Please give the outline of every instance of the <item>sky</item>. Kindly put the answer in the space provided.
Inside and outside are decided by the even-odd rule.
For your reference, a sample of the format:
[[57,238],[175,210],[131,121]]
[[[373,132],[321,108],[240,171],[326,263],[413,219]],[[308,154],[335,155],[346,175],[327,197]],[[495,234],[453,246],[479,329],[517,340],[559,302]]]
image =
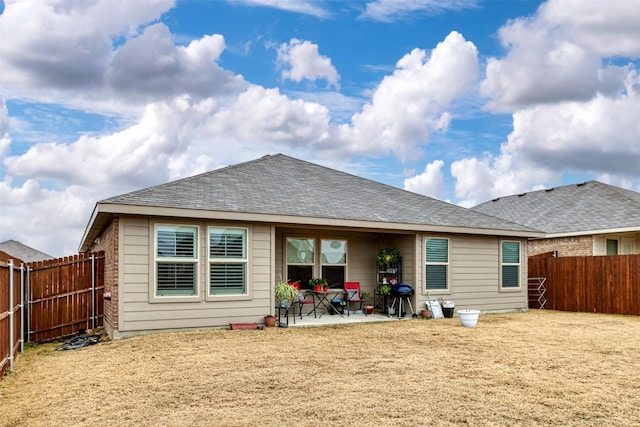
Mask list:
[[75,254],[96,202],[106,198],[279,152],[468,208],[500,196],[592,180],[596,180],[640,192],[640,0],[371,0],[367,1],[279,0],[0,0],[0,241],[14,239],[57,257]]

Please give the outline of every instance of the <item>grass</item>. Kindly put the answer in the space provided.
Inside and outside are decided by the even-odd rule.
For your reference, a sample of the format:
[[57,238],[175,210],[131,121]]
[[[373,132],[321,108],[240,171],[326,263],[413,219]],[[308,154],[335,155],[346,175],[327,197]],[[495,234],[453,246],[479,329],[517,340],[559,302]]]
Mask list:
[[16,371],[0,381],[0,426],[130,426],[199,426],[222,425],[226,426],[461,425],[560,425],[564,426],[637,425],[640,421],[640,386],[637,380],[640,342],[640,317],[542,311],[524,313],[481,315],[477,328],[462,328],[458,318],[432,320],[412,319],[407,321],[317,328],[271,328],[263,330],[220,330],[159,334],[105,342],[76,351],[55,351],[57,343],[31,347],[17,358]]

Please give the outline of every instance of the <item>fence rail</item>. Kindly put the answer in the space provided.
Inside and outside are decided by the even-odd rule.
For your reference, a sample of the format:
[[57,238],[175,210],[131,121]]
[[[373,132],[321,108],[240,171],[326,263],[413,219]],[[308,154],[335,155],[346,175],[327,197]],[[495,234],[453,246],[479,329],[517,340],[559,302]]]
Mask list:
[[102,325],[103,315],[104,261],[104,252],[77,255],[52,260],[30,263],[24,263],[0,251],[0,378],[7,369],[12,369],[14,356],[21,348],[25,342],[40,342],[56,338]]
[[638,293],[640,272],[640,255],[593,256],[581,257],[553,257],[549,254],[542,254],[528,258],[528,277],[546,277],[545,286],[546,308],[565,311],[594,312],[612,314],[619,314],[640,315],[640,291]]

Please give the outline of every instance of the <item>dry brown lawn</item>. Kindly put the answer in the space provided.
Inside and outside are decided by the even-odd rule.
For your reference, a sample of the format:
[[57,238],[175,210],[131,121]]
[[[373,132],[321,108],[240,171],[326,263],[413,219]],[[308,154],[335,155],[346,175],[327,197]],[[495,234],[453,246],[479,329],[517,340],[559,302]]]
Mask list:
[[158,426],[232,426],[445,425],[560,425],[565,426],[640,425],[640,317],[534,311],[526,313],[482,315],[477,328],[461,328],[459,319],[421,320],[315,328],[271,328],[263,330],[218,330],[159,334],[105,342],[76,351],[55,351],[56,343],[32,347],[17,358],[16,371],[0,381],[0,426]]

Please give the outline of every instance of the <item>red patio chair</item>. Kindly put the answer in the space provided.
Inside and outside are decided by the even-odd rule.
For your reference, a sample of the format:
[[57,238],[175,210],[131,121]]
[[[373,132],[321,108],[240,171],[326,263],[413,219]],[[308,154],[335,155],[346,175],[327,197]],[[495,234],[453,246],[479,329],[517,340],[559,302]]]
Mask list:
[[304,293],[304,291],[301,291],[299,282],[297,281],[293,282],[289,280],[288,284],[298,290],[298,295],[297,300],[299,307],[299,315],[302,320],[302,311],[304,305],[311,304],[313,309],[314,317],[317,318],[315,304],[315,300],[312,298],[308,298],[308,294]]
[[365,299],[361,298],[360,291],[361,291],[359,282],[344,282],[344,288],[346,292],[346,299],[347,313],[349,317],[350,307],[351,303],[359,303],[359,310],[362,310],[363,303],[365,302]]

